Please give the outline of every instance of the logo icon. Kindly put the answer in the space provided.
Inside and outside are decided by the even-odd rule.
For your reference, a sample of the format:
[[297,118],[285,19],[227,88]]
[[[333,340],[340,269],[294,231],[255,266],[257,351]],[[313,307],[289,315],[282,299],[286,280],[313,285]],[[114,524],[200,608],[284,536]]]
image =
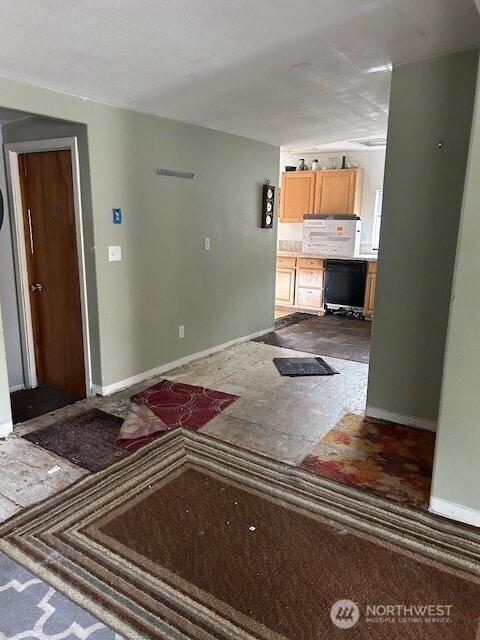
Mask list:
[[330,610],[330,617],[333,624],[339,628],[344,629],[348,629],[354,627],[360,619],[360,612],[357,604],[350,600],[339,600],[333,604]]

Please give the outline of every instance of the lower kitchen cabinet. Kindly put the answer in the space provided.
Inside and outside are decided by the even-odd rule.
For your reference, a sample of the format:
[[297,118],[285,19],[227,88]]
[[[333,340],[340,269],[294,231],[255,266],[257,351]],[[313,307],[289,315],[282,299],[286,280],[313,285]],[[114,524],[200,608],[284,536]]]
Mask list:
[[282,306],[291,306],[294,304],[295,288],[295,267],[292,268],[288,267],[281,267],[277,266],[276,273],[276,290],[275,297],[276,295],[275,304]]
[[[292,307],[297,310],[311,311],[320,313],[324,311],[324,284],[325,260],[318,258],[300,258],[279,256],[277,259],[275,304],[279,306]],[[374,261],[368,263],[364,304],[364,314],[366,319],[373,318],[377,265]]]
[[296,305],[307,310],[322,311],[323,307],[324,266],[324,261],[320,259],[297,258],[297,265],[296,292]]
[[282,306],[293,306],[295,301],[295,288],[296,266],[297,259],[294,257],[277,257],[276,264],[276,283],[275,304]]
[[375,290],[376,286],[377,264],[373,262],[369,262],[368,265],[365,294],[364,310],[364,314],[366,318],[372,318],[374,310]]
[[294,306],[306,310],[323,311],[324,260],[320,259],[278,257],[277,261],[276,276],[276,304],[280,306]]

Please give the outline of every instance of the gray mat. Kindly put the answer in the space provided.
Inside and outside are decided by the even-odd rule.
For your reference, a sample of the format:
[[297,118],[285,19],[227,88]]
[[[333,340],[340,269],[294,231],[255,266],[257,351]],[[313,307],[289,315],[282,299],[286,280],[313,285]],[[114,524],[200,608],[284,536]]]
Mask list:
[[306,357],[302,358],[274,358],[273,360],[281,375],[293,377],[300,376],[321,376],[338,374],[339,372],[332,367],[321,358],[313,358]]
[[7,639],[17,638],[53,640],[61,638],[67,640],[123,640],[121,636],[96,619],[89,613],[70,601],[51,587],[4,554],[0,552],[0,637]]

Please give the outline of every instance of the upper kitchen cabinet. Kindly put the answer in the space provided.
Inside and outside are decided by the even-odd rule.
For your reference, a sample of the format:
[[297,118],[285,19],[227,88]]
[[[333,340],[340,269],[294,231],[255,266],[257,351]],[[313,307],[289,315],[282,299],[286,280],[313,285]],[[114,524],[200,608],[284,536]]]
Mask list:
[[363,170],[357,169],[346,169],[342,170],[327,170],[296,172],[287,172],[282,174],[282,183],[280,209],[280,222],[303,222],[303,214],[310,213],[337,214],[351,214],[360,215],[363,181]]
[[314,209],[313,213],[332,214],[340,214],[342,213],[360,215],[361,202],[363,183],[363,170],[357,169],[346,169],[342,170],[330,170],[317,172],[315,185]]
[[283,222],[302,222],[304,213],[313,213],[314,204],[315,182],[317,172],[309,171],[301,171],[296,172],[286,172],[282,174],[282,180],[280,196],[280,220]]

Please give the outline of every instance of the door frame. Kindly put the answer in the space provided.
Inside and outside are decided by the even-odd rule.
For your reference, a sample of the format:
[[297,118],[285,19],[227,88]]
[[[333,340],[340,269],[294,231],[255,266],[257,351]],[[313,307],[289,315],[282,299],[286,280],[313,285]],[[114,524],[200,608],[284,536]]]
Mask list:
[[81,314],[84,350],[85,385],[87,398],[92,395],[91,359],[84,246],[78,145],[77,136],[5,144],[7,184],[12,198],[12,237],[17,285],[17,292],[25,385],[27,389],[37,387],[37,379],[32,318],[30,300],[25,237],[23,226],[23,202],[20,179],[19,154],[53,151],[70,150],[71,158],[74,211],[80,286]]

